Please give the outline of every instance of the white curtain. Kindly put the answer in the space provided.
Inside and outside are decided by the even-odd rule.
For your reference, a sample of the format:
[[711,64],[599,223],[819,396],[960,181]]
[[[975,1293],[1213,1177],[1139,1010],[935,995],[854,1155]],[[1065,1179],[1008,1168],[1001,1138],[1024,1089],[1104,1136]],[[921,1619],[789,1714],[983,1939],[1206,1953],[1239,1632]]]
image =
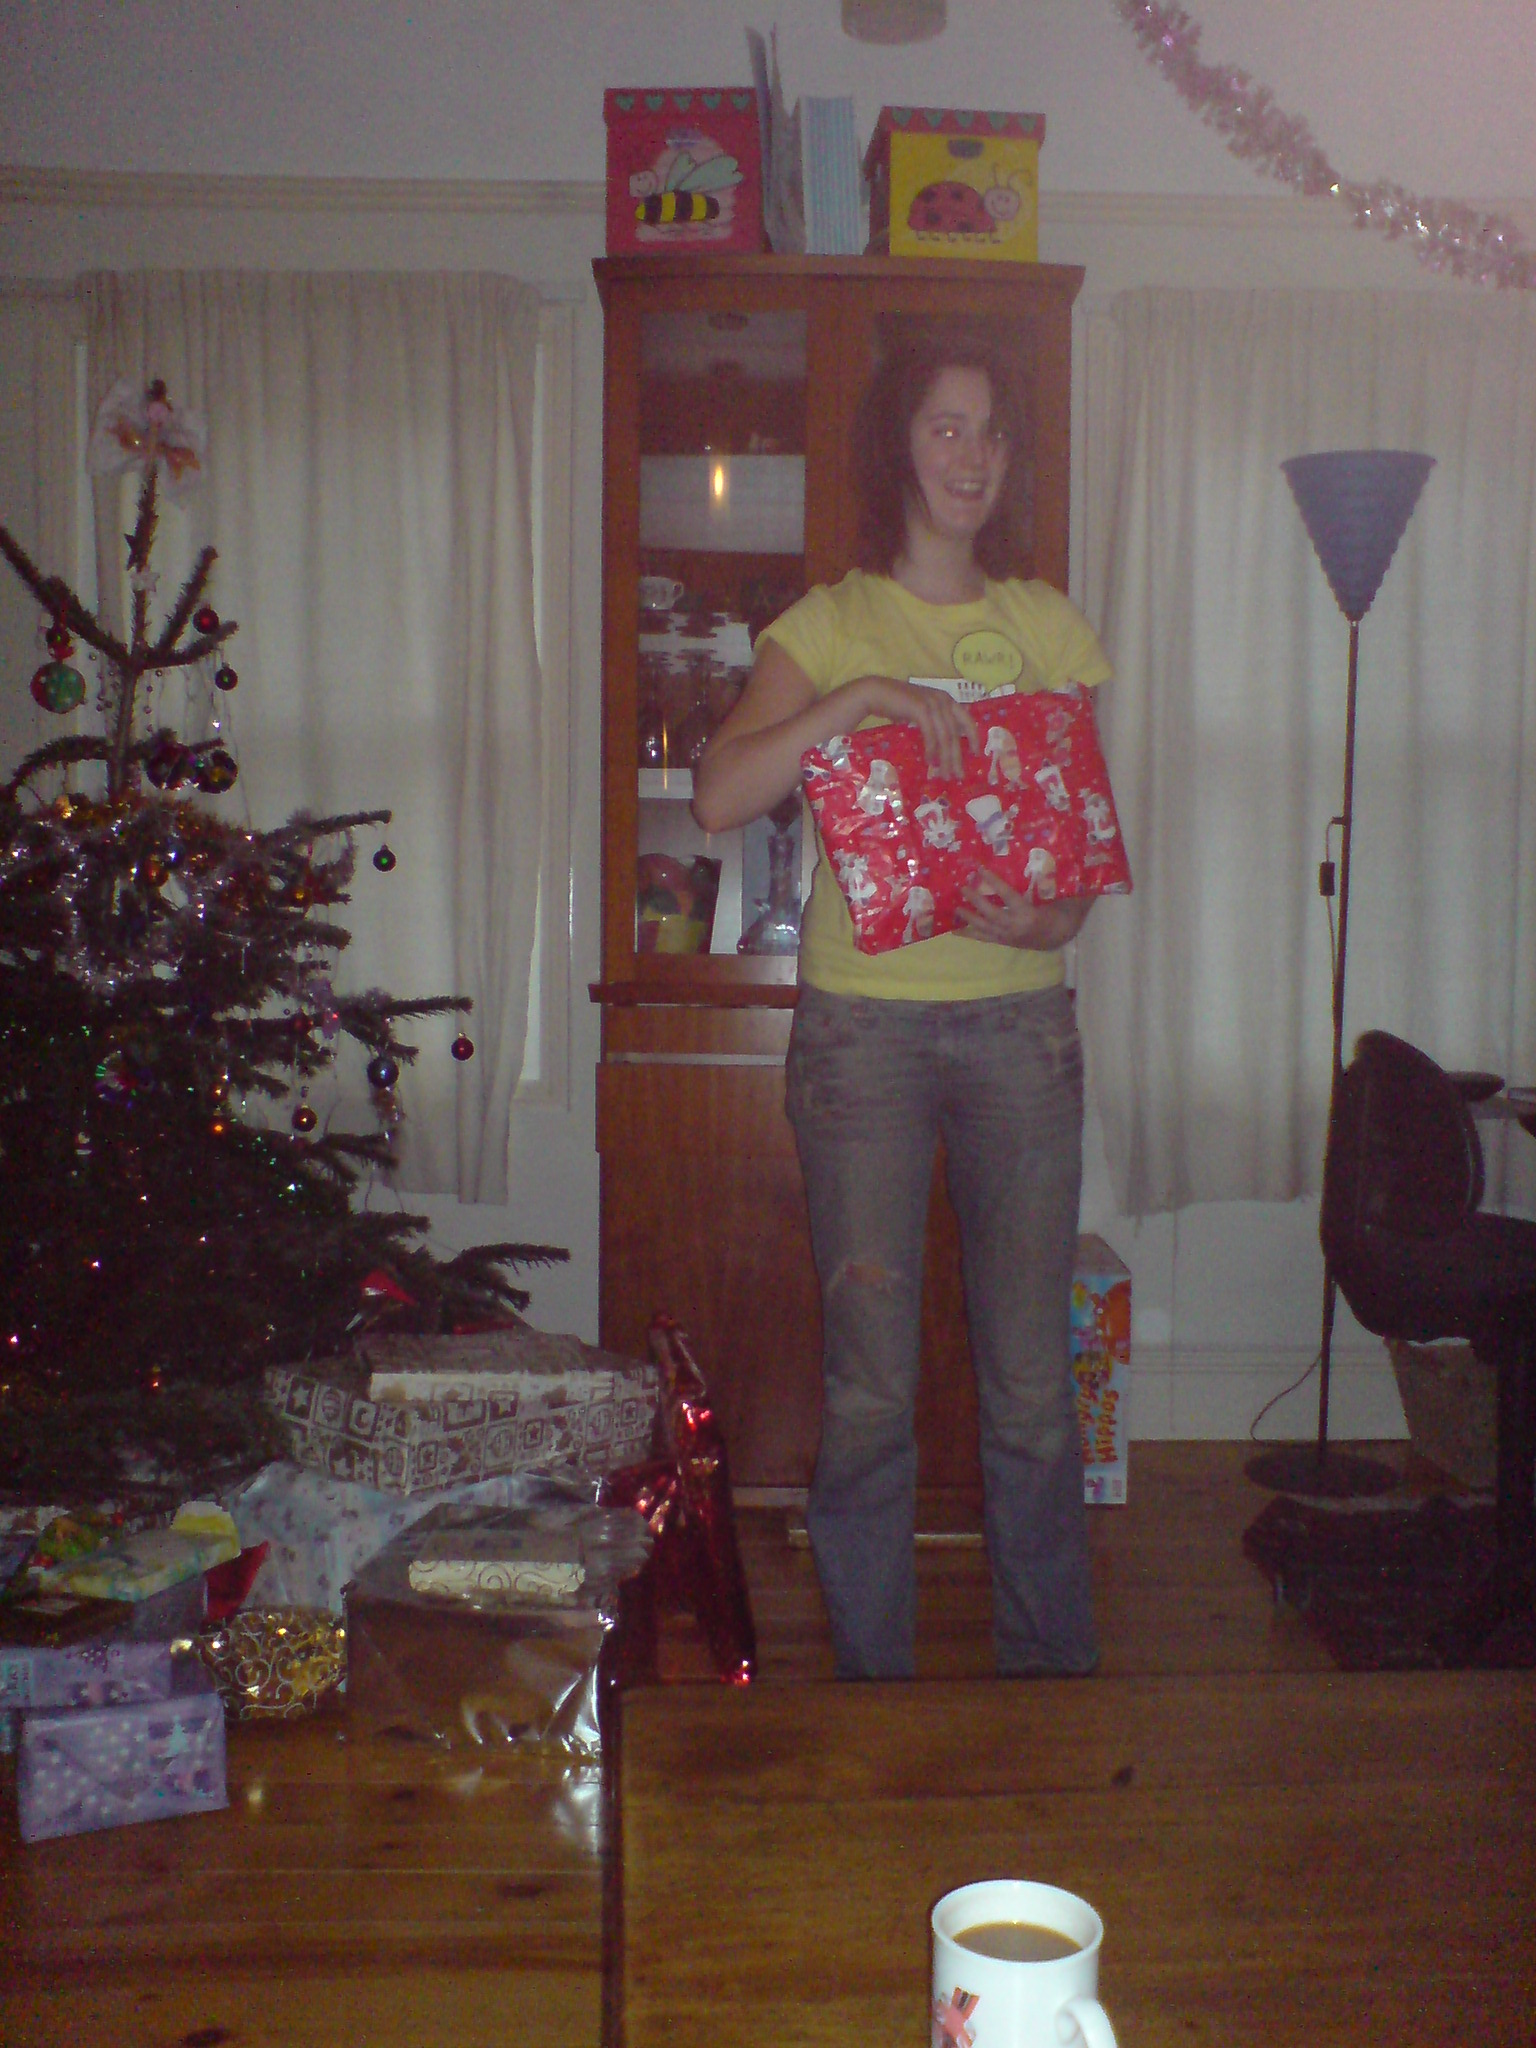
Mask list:
[[[76,542],[75,357],[80,318],[72,284],[0,280],[0,521],[44,573],[77,577]],[[6,564],[0,564],[0,780],[9,775],[23,756],[61,734],[60,720],[35,706],[26,684],[31,674],[46,657],[41,632],[46,625],[30,593]]]
[[[1345,1052],[1364,1028],[1395,1030],[1445,1064],[1536,1082],[1536,297],[1450,288],[1403,294],[1135,291],[1088,315],[1085,598],[1117,670],[1104,702],[1107,751],[1137,883],[1133,898],[1103,905],[1085,931],[1079,972],[1085,1035],[1116,1193],[1125,1213],[1160,1212],[1204,1200],[1289,1199],[1319,1187],[1331,1054],[1328,924],[1316,884],[1326,825],[1341,807],[1348,633],[1278,465],[1292,454],[1384,446],[1426,452],[1437,463],[1361,632]],[[1525,1207],[1536,1194],[1536,1143],[1506,1126],[1489,1136],[1490,1199]]]
[[[240,783],[221,803],[266,828],[301,808],[324,813],[389,807],[395,871],[376,873],[362,844],[338,986],[383,988],[395,996],[469,995],[474,1058],[452,1060],[453,1018],[400,1027],[421,1049],[402,1077],[401,1186],[488,1202],[505,1201],[510,1107],[523,1056],[542,820],[540,694],[533,624],[531,471],[538,304],[535,292],[507,278],[471,275],[191,274],[100,275],[85,280],[92,407],[118,377],[166,380],[172,401],[201,412],[210,430],[206,484],[190,502],[188,544],[219,549],[211,601],[240,627],[228,653],[241,682],[220,704],[241,765]],[[121,570],[121,506],[98,494],[104,587]],[[351,1094],[367,1099],[359,1057]]]

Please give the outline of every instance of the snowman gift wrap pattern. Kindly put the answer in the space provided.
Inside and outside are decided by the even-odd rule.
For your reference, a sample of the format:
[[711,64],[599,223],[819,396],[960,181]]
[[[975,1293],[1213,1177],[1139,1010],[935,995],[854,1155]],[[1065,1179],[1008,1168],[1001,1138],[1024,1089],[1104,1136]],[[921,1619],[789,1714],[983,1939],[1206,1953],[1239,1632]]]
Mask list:
[[1130,893],[1131,878],[1088,691],[1075,684],[1063,690],[991,695],[970,703],[979,745],[965,752],[965,773],[957,780],[930,774],[918,727],[894,722],[829,740],[802,757],[802,781],[829,862],[849,909],[858,951],[876,955],[960,928],[965,887],[980,873],[994,874],[1037,903],[1078,896]]

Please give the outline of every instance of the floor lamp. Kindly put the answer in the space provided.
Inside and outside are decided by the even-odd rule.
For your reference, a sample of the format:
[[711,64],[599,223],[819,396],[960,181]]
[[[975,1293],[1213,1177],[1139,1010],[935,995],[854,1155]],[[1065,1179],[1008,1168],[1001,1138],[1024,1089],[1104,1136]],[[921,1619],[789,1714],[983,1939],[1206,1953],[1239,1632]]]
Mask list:
[[[1330,1086],[1330,1130],[1333,1092],[1343,1071],[1344,1006],[1348,932],[1359,627],[1373,601],[1434,461],[1426,455],[1398,450],[1346,450],[1296,457],[1281,463],[1309,535],[1349,629],[1344,778],[1338,884],[1338,930],[1332,977],[1332,1068]],[[1285,1444],[1252,1460],[1246,1467],[1248,1478],[1273,1490],[1317,1497],[1358,1497],[1384,1492],[1396,1484],[1396,1472],[1378,1462],[1329,1451],[1328,1432],[1331,1350],[1337,1291],[1333,1274],[1325,1265],[1320,1366],[1318,1431],[1315,1444]],[[1332,893],[1330,870],[1325,862],[1321,886],[1325,896]]]

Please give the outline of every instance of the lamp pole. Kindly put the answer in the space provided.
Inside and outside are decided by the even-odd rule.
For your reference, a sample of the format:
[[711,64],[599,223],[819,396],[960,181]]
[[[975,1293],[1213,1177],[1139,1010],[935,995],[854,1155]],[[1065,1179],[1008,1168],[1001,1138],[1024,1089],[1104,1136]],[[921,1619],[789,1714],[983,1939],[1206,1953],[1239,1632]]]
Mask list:
[[[1349,620],[1349,652],[1346,703],[1346,737],[1342,813],[1340,819],[1339,923],[1337,953],[1332,979],[1332,1064],[1329,1101],[1329,1126],[1331,1130],[1335,1096],[1342,1074],[1352,830],[1352,809],[1356,732],[1356,700],[1358,665],[1359,621]],[[1332,1269],[1325,1259],[1320,1356],[1319,1414],[1316,1457],[1320,1474],[1327,1458],[1332,1336],[1336,1310],[1337,1288]]]
[[[1332,966],[1332,1063],[1329,1094],[1329,1138],[1344,1064],[1343,1051],[1352,838],[1359,624],[1367,613],[1434,461],[1426,455],[1394,450],[1342,450],[1290,458],[1281,465],[1335,597],[1349,625],[1343,810],[1336,822],[1341,826],[1338,939]],[[1373,1460],[1329,1454],[1328,1432],[1332,1341],[1338,1290],[1325,1253],[1317,1444],[1279,1446],[1250,1461],[1245,1470],[1256,1483],[1281,1491],[1339,1498],[1387,1491],[1397,1483],[1394,1470]],[[1333,894],[1326,858],[1320,878],[1321,894]]]

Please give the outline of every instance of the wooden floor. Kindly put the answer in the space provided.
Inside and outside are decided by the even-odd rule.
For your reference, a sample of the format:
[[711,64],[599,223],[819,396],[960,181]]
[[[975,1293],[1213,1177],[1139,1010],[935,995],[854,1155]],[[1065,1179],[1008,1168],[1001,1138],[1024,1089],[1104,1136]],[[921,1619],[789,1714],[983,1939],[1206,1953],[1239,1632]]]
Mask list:
[[1529,1672],[1148,1674],[1016,1685],[961,1679],[922,1684],[648,1688],[625,1700],[622,1765],[624,2048],[919,2048],[931,2039],[928,1916],[934,1901],[955,1886],[1008,1873],[1042,1879],[1092,1901],[1106,1925],[1102,1994],[1124,2048],[1532,2048],[1536,1987],[1536,1737]]
[[[327,2048],[346,2040],[378,2048],[491,2048],[525,2036],[574,2048],[597,2048],[603,2032],[603,1837],[594,1782],[536,1771],[447,1769],[350,1732],[342,1718],[230,1731],[230,1813],[27,1846],[18,1841],[11,1798],[0,1821],[0,2042],[38,2048],[111,2041],[115,2048]],[[1104,1673],[1314,1673],[1327,1685],[1330,1663],[1296,1614],[1275,1607],[1266,1582],[1241,1554],[1242,1531],[1271,1497],[1244,1478],[1245,1444],[1135,1444],[1128,1506],[1091,1511],[1096,1603]],[[766,1689],[831,1677],[830,1653],[810,1553],[792,1539],[792,1510],[744,1507],[738,1519]],[[988,1674],[989,1603],[984,1554],[974,1543],[920,1545],[920,1677]],[[665,1622],[660,1666],[668,1682],[713,1681],[695,1624],[676,1616]],[[1386,1446],[1381,1455],[1402,1463],[1404,1446]]]
[[[1134,1446],[1128,1504],[1090,1510],[1095,1606],[1104,1673],[1329,1669],[1327,1656],[1293,1615],[1276,1610],[1266,1583],[1241,1552],[1241,1533],[1272,1497],[1243,1475],[1253,1446],[1228,1443],[1147,1443]],[[809,1550],[790,1539],[801,1518],[785,1509],[745,1509],[737,1518],[758,1635],[760,1680],[769,1684],[831,1678],[831,1650]],[[919,1678],[980,1677],[991,1673],[990,1588],[980,1543],[936,1540],[918,1546]],[[694,1630],[680,1617],[666,1626],[661,1660],[668,1678],[707,1677],[710,1670]],[[979,1529],[979,1517],[926,1504],[921,1525],[934,1536]],[[1406,1445],[1372,1449],[1399,1469],[1406,1467]]]

